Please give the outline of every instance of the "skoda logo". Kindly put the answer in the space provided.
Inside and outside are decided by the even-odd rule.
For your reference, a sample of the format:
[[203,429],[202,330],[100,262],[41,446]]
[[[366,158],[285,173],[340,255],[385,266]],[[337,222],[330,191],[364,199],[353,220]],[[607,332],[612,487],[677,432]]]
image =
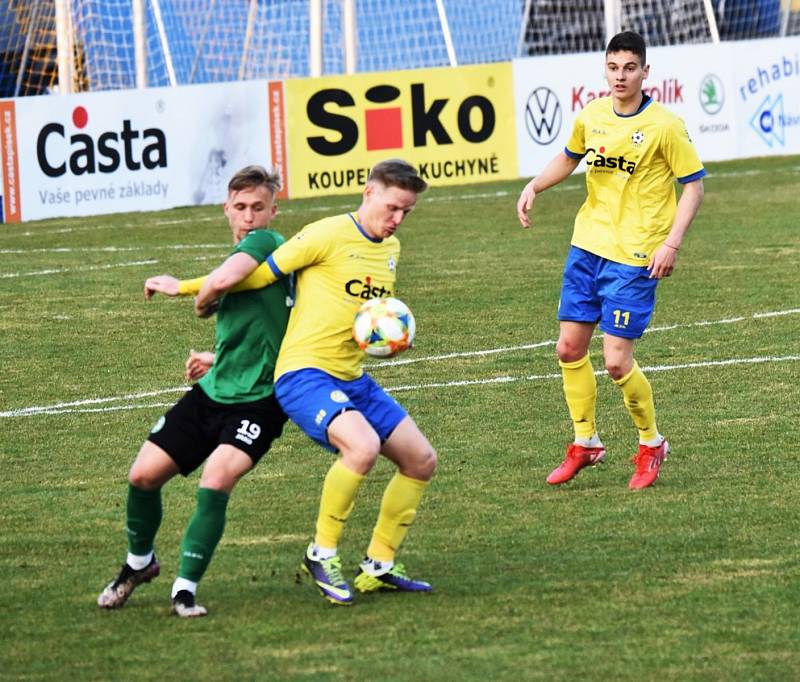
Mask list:
[[541,145],[547,145],[554,141],[560,131],[562,119],[561,105],[555,93],[547,87],[538,87],[529,95],[525,109],[525,121],[527,130],[533,141]]
[[699,96],[701,106],[706,114],[711,115],[715,115],[722,109],[724,102],[724,91],[723,84],[720,78],[714,74],[708,74],[701,80]]

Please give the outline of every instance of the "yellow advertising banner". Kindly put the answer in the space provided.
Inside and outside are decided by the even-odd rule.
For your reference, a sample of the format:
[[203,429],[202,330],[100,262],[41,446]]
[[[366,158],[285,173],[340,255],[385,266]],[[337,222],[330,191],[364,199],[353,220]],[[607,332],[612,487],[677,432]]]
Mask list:
[[513,105],[512,64],[508,62],[470,66],[373,73],[286,81],[286,139],[290,196],[301,197],[360,192],[372,165],[386,158],[399,157],[415,165],[431,186],[438,186],[517,178],[518,172]]

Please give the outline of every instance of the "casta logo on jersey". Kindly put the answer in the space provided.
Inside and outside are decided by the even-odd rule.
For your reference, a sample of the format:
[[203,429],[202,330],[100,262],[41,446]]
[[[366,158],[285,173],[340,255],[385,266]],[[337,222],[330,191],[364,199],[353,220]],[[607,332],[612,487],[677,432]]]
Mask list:
[[93,134],[82,132],[87,126],[90,118],[88,110],[82,106],[76,106],[72,113],[70,128],[59,122],[51,122],[44,125],[37,136],[37,161],[42,172],[49,177],[54,178],[70,173],[77,176],[98,173],[112,173],[123,165],[130,171],[167,167],[166,137],[164,131],[156,127],[150,127],[140,131],[135,127],[130,119],[124,119],[116,129]]
[[[366,151],[404,148],[403,115],[410,115],[414,147],[425,147],[431,142],[438,145],[452,144],[454,136],[458,135],[467,142],[478,143],[486,141],[493,133],[496,121],[495,107],[487,97],[480,95],[469,95],[454,103],[449,97],[431,98],[426,94],[425,83],[412,83],[409,90],[410,112],[399,103],[402,93],[399,87],[388,84],[375,85],[364,92],[364,98],[369,104],[364,110],[364,138]],[[350,91],[338,88],[325,88],[314,93],[307,102],[306,111],[310,123],[334,134],[333,139],[326,135],[314,135],[306,138],[310,149],[323,156],[336,156],[348,153],[356,147],[361,136],[360,124],[346,112],[357,105]],[[456,124],[448,129],[442,120],[442,114],[446,107],[457,107]]]
[[586,164],[595,168],[618,169],[623,171],[631,175],[633,174],[636,166],[635,162],[627,160],[623,155],[616,156],[606,150],[605,146],[601,146],[597,149],[591,148],[587,148],[586,152]]
[[371,276],[366,276],[364,280],[358,279],[349,280],[345,285],[345,290],[347,294],[354,297],[366,300],[374,298],[383,298],[392,296],[392,292],[383,286],[373,285]]

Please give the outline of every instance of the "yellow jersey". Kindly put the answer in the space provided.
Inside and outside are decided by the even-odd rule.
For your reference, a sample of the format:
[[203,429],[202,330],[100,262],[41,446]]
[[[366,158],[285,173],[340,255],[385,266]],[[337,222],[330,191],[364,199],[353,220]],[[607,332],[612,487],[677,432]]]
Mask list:
[[672,226],[676,209],[675,179],[682,183],[697,180],[706,174],[682,120],[659,103],[646,96],[642,106],[635,114],[623,115],[615,113],[611,97],[594,99],[578,114],[564,152],[573,159],[585,158],[587,197],[576,216],[572,240],[573,245],[612,261],[637,266],[647,266],[653,253],[665,240]]
[[356,313],[365,301],[372,298],[394,296],[400,242],[394,235],[384,239],[372,239],[364,231],[355,214],[344,214],[311,223],[271,253],[266,261],[274,279],[296,272],[295,299],[276,365],[275,379],[288,372],[305,368],[317,368],[343,380],[354,380],[363,374],[363,354],[352,337],[352,327]]

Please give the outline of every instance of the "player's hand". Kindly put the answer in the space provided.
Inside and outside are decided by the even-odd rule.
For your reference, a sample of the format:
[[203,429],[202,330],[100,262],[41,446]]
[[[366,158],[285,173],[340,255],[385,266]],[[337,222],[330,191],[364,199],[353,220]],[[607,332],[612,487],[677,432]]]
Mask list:
[[185,364],[185,378],[189,381],[197,381],[207,373],[213,364],[214,360],[214,353],[208,351],[198,352],[192,349]]
[[648,267],[649,275],[650,278],[660,279],[664,277],[668,277],[673,273],[677,256],[677,249],[671,247],[663,244],[655,252]]
[[158,292],[173,297],[179,295],[179,280],[169,275],[162,275],[153,277],[147,279],[144,286],[144,297],[149,300]]
[[197,300],[196,298],[194,307],[196,316],[202,318],[207,318],[212,316],[218,311],[219,307],[219,300],[213,301],[205,305],[198,305]]
[[525,187],[521,193],[517,203],[517,210],[518,218],[522,227],[527,229],[531,226],[529,214],[532,208],[536,195],[533,185],[534,181],[532,179]]

